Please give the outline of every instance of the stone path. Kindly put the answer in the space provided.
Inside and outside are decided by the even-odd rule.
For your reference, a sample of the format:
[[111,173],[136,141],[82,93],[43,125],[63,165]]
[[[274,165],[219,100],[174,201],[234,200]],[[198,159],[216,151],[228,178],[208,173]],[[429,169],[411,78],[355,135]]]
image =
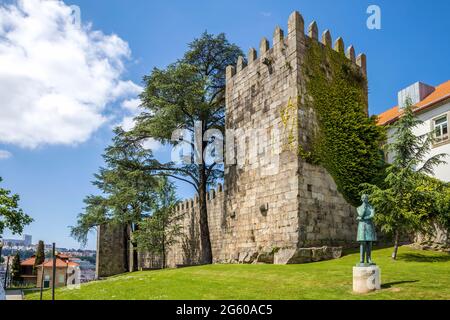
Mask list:
[[10,290],[6,292],[6,300],[23,300],[23,295],[22,290]]

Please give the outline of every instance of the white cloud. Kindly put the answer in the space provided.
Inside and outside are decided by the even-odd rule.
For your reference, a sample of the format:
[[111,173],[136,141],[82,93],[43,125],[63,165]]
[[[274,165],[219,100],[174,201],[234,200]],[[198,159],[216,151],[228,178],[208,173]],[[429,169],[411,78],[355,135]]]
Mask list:
[[[135,126],[135,122],[134,118],[140,114],[139,106],[141,105],[141,100],[138,98],[132,98],[122,102],[121,107],[125,110],[128,115],[123,117],[122,121],[118,124],[122,129],[126,131],[130,131]],[[153,138],[149,138],[142,141],[142,146],[147,149],[154,151],[160,150],[164,146],[159,142]],[[142,92],[143,88],[140,88],[140,92]]]
[[12,155],[9,151],[5,150],[0,150],[0,160],[8,159],[8,158],[12,157]]
[[122,107],[134,113],[138,111],[139,109],[140,103],[141,105],[141,100],[137,98],[133,99],[126,100],[122,103]]
[[[123,81],[124,62],[132,56],[128,44],[116,35],[106,35],[100,31],[93,30],[90,25],[83,24],[80,29],[73,21],[72,9],[61,1],[35,0],[18,0],[11,5],[0,4],[0,143],[7,143],[32,148],[48,144],[75,144],[84,142],[108,119],[105,113],[106,105],[127,99],[131,101],[143,89],[131,81]],[[134,108],[133,102],[128,102],[126,108]]]
[[142,143],[143,148],[146,149],[154,151],[160,150],[163,146],[161,143],[156,140],[152,138],[145,139]]
[[119,125],[125,131],[129,131],[133,128],[135,124],[134,117],[132,116],[127,116],[129,117],[124,117],[122,121]]
[[[161,143],[156,140],[152,138],[149,138],[142,141],[142,146],[146,149],[148,149],[154,151],[160,150],[163,146]],[[120,126],[121,126],[123,130],[128,131],[130,131],[134,126],[135,125],[134,116],[126,116],[128,117],[124,117],[122,121],[119,125]],[[134,114],[137,115],[137,112]]]

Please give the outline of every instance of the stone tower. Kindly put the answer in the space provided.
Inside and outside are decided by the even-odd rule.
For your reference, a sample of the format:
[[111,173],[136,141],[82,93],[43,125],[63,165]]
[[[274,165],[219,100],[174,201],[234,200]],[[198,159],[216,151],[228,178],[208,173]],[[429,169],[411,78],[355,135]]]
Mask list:
[[[305,66],[307,52],[314,42],[327,55],[344,55],[344,44],[342,38],[338,38],[332,48],[331,33],[326,29],[319,43],[317,24],[313,21],[308,28],[308,36],[304,31],[304,20],[298,12],[293,12],[289,17],[287,35],[279,26],[274,29],[272,48],[264,37],[259,44],[259,58],[255,49],[250,49],[246,60],[240,57],[236,66],[228,66],[226,74],[226,128],[238,131],[235,153],[236,164],[226,165],[224,188],[224,198],[225,216],[221,222],[221,240],[214,253],[215,261],[262,261],[282,263],[317,260],[340,251],[329,248],[316,248],[324,246],[337,247],[351,243],[355,237],[354,208],[344,200],[332,178],[323,167],[309,164],[296,152],[302,144],[308,142],[317,126],[314,109],[305,104],[309,94],[306,84],[307,74]],[[347,51],[347,57],[356,71],[366,77],[366,62],[363,54],[355,58],[354,48],[350,46]],[[278,150],[270,155],[271,150]],[[256,150],[251,151],[252,145]]]
[[[259,46],[259,57],[255,49],[250,49],[247,58],[239,57],[236,66],[229,66],[226,71],[226,159],[224,185],[210,191],[208,203],[208,216],[214,263],[250,263],[259,262],[284,264],[314,261],[339,257],[342,247],[354,243],[356,235],[355,208],[348,204],[339,192],[333,179],[323,166],[310,164],[299,151],[307,147],[318,128],[317,115],[314,108],[314,102],[308,89],[308,55],[312,48],[319,51],[324,60],[316,62],[330,77],[328,56],[341,55],[344,62],[365,81],[360,82],[361,89],[365,92],[367,102],[366,59],[364,53],[355,58],[355,51],[352,45],[345,52],[343,38],[338,38],[333,45],[330,31],[324,31],[319,42],[317,22],[310,23],[306,36],[303,17],[296,11],[289,16],[287,34],[279,27],[275,27],[271,48],[266,38],[262,39]],[[190,199],[181,204],[176,211],[183,215],[184,235],[168,254],[168,265],[197,264],[199,256],[198,204],[196,199]]]

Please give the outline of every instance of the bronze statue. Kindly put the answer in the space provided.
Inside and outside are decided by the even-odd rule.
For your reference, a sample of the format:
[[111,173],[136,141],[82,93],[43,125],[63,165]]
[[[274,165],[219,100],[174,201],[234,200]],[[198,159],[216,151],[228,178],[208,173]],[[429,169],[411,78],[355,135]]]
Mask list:
[[373,242],[377,241],[377,237],[374,224],[373,223],[373,219],[375,215],[375,210],[369,203],[368,199],[368,195],[364,194],[361,199],[363,203],[360,207],[357,208],[357,215],[358,225],[357,240],[360,244],[360,262],[359,266],[375,265],[371,259],[372,245]]

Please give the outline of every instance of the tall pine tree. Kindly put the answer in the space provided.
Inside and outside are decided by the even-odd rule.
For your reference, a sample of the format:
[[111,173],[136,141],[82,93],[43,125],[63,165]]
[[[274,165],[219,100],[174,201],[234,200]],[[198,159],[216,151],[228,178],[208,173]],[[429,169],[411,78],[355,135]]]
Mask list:
[[45,259],[45,250],[44,243],[41,239],[38,243],[38,244],[35,257],[35,261],[33,269],[34,274],[35,273],[37,272],[36,267],[44,263]]
[[139,249],[157,255],[161,256],[162,268],[166,268],[166,262],[167,250],[178,241],[181,231],[180,220],[183,217],[174,209],[178,203],[174,185],[166,178],[162,178],[155,193],[156,199],[151,215],[138,223],[138,229],[134,232],[133,236],[137,243]]
[[135,271],[137,267],[137,252],[136,244],[132,237],[132,232],[136,231],[139,222],[150,212],[155,199],[155,190],[158,180],[150,171],[141,169],[154,161],[151,151],[144,149],[140,143],[122,144],[122,140],[118,138],[124,133],[119,127],[115,130],[116,136],[112,145],[106,149],[104,156],[106,166],[100,168],[93,183],[101,193],[100,195],[88,195],[84,201],[86,205],[84,212],[79,215],[77,225],[71,228],[71,235],[81,243],[86,244],[88,235],[91,230],[104,223],[111,223],[122,226],[126,226],[126,233],[129,252],[124,253],[128,257],[124,260],[129,263],[127,267],[130,271]]
[[[164,69],[154,69],[150,75],[144,77],[145,89],[141,96],[143,112],[137,118],[137,125],[125,136],[132,141],[142,141],[149,138],[153,138],[162,143],[176,146],[182,143],[192,147],[191,153],[183,155],[190,159],[179,166],[172,162],[164,163],[155,162],[146,168],[159,176],[170,177],[186,182],[193,186],[199,197],[200,211],[200,236],[202,263],[212,263],[212,252],[208,225],[207,206],[207,186],[214,183],[223,173],[223,166],[219,163],[208,163],[203,156],[213,145],[213,138],[203,142],[206,132],[211,129],[223,130],[225,117],[225,71],[227,66],[236,64],[238,57],[244,55],[239,47],[228,42],[224,34],[214,35],[205,32],[202,36],[189,44],[189,48],[183,58]],[[174,134],[179,129],[188,134],[181,134],[172,140]]]
[[15,282],[20,281],[21,271],[21,265],[20,267],[21,261],[19,252],[17,252],[14,257],[12,263],[11,268],[11,272],[12,280]]

